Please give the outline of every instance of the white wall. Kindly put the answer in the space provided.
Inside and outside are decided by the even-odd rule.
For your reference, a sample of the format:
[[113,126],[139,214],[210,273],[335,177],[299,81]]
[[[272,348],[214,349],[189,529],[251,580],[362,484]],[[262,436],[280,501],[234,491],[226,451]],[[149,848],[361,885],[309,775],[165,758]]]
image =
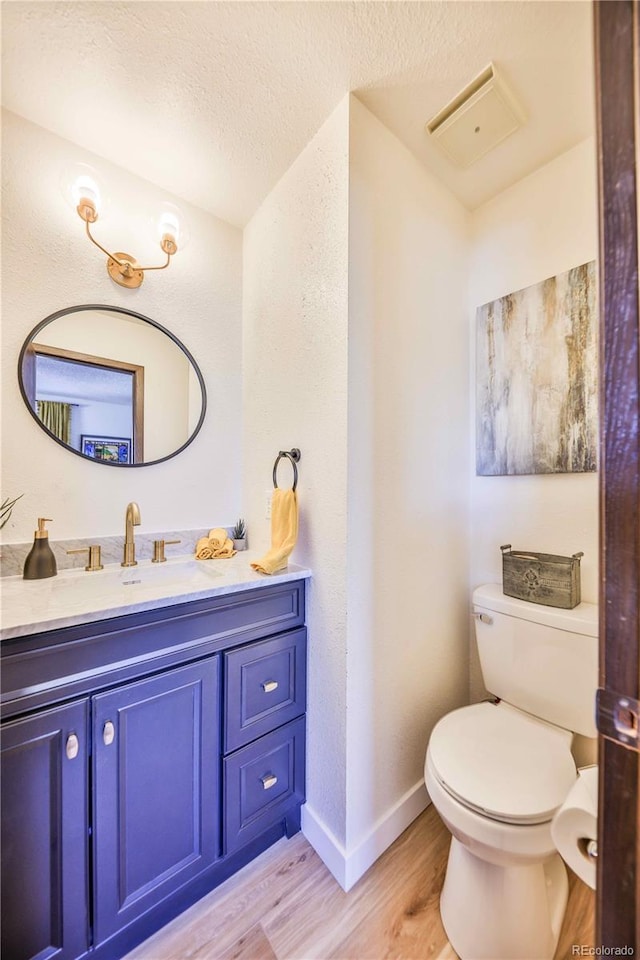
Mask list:
[[[565,271],[597,257],[597,188],[594,141],[590,138],[560,156],[476,210],[472,216],[473,238],[469,291],[471,345],[475,343],[475,309],[479,305]],[[582,549],[582,596],[585,601],[598,602],[598,482],[596,473],[497,477],[475,477],[471,479],[471,534],[470,579],[472,588],[484,582],[501,582],[500,544],[511,543],[517,548],[569,555]],[[471,699],[476,699],[484,694],[472,640]],[[475,370],[472,356],[472,423],[475,409]]]
[[[241,304],[242,232],[11,113],[3,112],[3,156],[2,387],[2,497],[24,494],[2,536],[6,543],[31,540],[36,516],[52,516],[51,539],[120,534],[127,502],[136,499],[140,504],[143,530],[189,529],[233,522],[241,508]],[[129,307],[158,321],[177,335],[199,361],[208,391],[208,411],[203,428],[193,444],[177,458],[157,466],[123,470],[84,461],[58,446],[38,428],[20,398],[16,375],[17,358],[24,338],[40,320],[57,310],[85,302]],[[108,184],[112,202],[107,216],[96,225],[95,234],[106,246],[132,253],[140,262],[155,264],[163,261],[150,220],[159,203],[168,199],[178,204],[187,216],[192,236],[188,247],[177,253],[167,271],[148,274],[139,290],[128,290],[113,283],[106,274],[106,259],[85,237],[83,223],[63,199],[59,184],[64,170],[78,160],[91,164]]]
[[132,422],[130,405],[98,402],[86,403],[80,402],[73,405],[71,420],[71,444],[76,450],[81,450],[81,435],[132,438]]
[[461,206],[358,101],[345,99],[260,207],[244,232],[244,307],[245,503],[253,547],[269,543],[264,504],[276,451],[293,445],[301,447],[300,475],[301,535],[293,559],[313,567],[309,613],[309,698],[307,802],[303,829],[343,885],[348,888],[428,801],[423,783],[424,753],[431,726],[444,712],[465,701],[467,690],[468,357],[465,272],[468,217]]
[[[244,341],[244,506],[252,549],[269,546],[270,524],[265,518],[265,501],[277,452],[295,446],[301,449],[299,469],[300,536],[292,560],[309,565],[314,573],[308,596],[309,647],[308,660],[307,795],[309,805],[341,845],[345,843],[346,733],[347,363],[348,284],[348,97],[339,105],[256,212],[244,231],[243,325]],[[279,485],[287,486],[290,475],[286,464],[280,464]]]
[[468,666],[468,425],[468,336],[466,294],[469,216],[466,210],[358,100],[352,97],[350,136],[348,515],[348,696],[347,759],[348,847],[355,871],[368,852],[381,853],[392,822],[403,830],[426,801],[423,776],[426,745],[433,725],[444,713],[466,702]]

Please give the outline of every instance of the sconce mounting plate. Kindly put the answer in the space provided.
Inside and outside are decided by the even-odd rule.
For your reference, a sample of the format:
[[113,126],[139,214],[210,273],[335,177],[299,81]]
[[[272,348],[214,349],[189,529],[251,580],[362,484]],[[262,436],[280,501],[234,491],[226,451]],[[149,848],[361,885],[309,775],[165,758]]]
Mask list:
[[[116,259],[109,257],[107,263],[107,270],[109,275],[113,281],[122,286],[132,289],[140,287],[144,278],[144,270],[137,269],[137,263],[134,257],[124,252],[115,252]],[[117,261],[124,261],[129,265],[129,269],[124,268]]]

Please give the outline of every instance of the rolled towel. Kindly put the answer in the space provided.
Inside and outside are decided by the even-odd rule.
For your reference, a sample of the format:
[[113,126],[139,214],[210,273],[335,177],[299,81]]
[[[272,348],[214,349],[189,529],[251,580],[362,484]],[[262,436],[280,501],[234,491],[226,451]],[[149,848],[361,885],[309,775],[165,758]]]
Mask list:
[[230,558],[235,554],[232,541],[227,535],[225,530],[221,528],[216,528],[211,531],[215,536],[203,537],[198,540],[196,546],[195,551],[196,559],[202,560]]
[[209,544],[209,539],[206,537],[202,537],[197,541],[195,551],[196,559],[202,560],[211,559],[213,555],[213,552]]
[[214,528],[209,531],[208,537],[210,546],[215,550],[223,548],[228,538],[227,531],[223,528]]
[[228,537],[224,543],[216,548],[214,555],[215,558],[228,558],[233,556],[236,552],[233,546],[233,542]]

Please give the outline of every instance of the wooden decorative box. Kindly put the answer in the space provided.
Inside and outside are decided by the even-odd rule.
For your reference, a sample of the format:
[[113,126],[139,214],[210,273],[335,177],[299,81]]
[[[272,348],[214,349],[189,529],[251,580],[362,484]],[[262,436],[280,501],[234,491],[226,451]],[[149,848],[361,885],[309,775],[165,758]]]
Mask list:
[[569,557],[534,552],[512,551],[511,544],[501,545],[503,568],[503,594],[536,603],[560,608],[571,609],[581,602],[580,560],[584,553],[579,552]]

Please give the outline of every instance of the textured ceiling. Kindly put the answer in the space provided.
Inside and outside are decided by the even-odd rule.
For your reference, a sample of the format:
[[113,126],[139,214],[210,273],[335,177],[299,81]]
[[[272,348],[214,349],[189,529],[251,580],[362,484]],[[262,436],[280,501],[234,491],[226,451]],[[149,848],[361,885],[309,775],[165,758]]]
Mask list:
[[37,356],[37,397],[56,396],[68,402],[88,401],[121,404],[132,404],[132,375],[123,371],[111,370],[81,363],[77,363],[46,356]]
[[[591,133],[593,129],[591,15],[590,0],[431,0],[416,2],[177,2],[21,2],[2,3],[2,101],[7,108],[233,223],[243,225],[347,91],[352,91],[471,209]],[[492,59],[523,104],[529,123],[466,172],[454,169],[427,138],[423,125]]]

